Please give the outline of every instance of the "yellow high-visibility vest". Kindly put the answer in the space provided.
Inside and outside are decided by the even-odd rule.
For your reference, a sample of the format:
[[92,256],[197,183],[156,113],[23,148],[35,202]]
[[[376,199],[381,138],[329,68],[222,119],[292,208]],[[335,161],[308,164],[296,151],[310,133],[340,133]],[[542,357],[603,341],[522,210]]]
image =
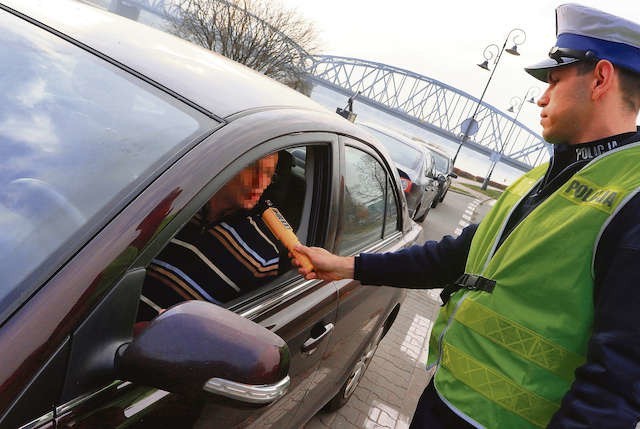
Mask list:
[[497,249],[497,244],[513,210],[543,176],[547,165],[533,169],[507,189],[480,225],[473,239],[465,271],[496,282],[492,292],[459,290],[441,311],[432,333],[430,364],[436,364],[435,385],[439,394],[453,411],[477,427],[506,428],[546,427],[574,379],[574,370],[584,362],[593,319],[593,261],[600,235],[610,220],[640,188],[640,143],[632,143],[599,156],[578,172],[522,220]]

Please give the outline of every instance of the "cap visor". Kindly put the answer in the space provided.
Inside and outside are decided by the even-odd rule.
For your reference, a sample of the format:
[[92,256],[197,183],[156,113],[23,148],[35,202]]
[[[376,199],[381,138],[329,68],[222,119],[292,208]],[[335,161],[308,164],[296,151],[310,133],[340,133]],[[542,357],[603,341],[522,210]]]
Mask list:
[[531,66],[525,68],[525,71],[535,78],[541,81],[546,82],[548,81],[548,72],[552,69],[564,66],[580,61],[579,59],[567,57],[561,57],[561,63],[552,58],[548,58],[542,61]]

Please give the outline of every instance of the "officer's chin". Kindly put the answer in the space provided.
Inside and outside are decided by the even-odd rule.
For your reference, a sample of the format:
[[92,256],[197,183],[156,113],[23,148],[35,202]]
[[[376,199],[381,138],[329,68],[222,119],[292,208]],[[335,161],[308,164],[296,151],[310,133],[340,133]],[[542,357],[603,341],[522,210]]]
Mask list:
[[545,141],[553,145],[567,144],[568,142],[563,138],[554,134],[551,131],[547,132],[543,129],[542,135]]

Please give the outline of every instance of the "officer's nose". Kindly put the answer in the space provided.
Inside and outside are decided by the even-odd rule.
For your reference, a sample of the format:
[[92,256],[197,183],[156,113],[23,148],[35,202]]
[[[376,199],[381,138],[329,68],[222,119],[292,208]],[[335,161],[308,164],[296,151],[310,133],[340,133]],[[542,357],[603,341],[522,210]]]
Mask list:
[[548,104],[549,100],[548,88],[538,99],[536,103],[540,108],[544,107]]

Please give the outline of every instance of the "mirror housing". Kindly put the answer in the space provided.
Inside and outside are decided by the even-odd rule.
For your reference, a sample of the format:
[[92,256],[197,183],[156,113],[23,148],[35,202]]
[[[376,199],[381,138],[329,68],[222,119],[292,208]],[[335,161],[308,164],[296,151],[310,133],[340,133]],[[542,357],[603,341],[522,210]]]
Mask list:
[[397,168],[398,173],[401,181],[401,187],[405,194],[408,194],[410,191],[412,186],[412,182],[408,174],[403,170],[399,168]]
[[119,348],[115,359],[117,375],[120,379],[154,387],[171,392],[191,396],[206,391],[245,402],[263,404],[273,402],[286,392],[289,382],[288,372],[290,355],[286,343],[277,335],[265,328],[228,310],[208,302],[193,300],[176,305],[155,318],[137,337]]
[[458,175],[456,173],[452,172],[451,171],[448,175],[449,177],[454,178],[458,178]]

